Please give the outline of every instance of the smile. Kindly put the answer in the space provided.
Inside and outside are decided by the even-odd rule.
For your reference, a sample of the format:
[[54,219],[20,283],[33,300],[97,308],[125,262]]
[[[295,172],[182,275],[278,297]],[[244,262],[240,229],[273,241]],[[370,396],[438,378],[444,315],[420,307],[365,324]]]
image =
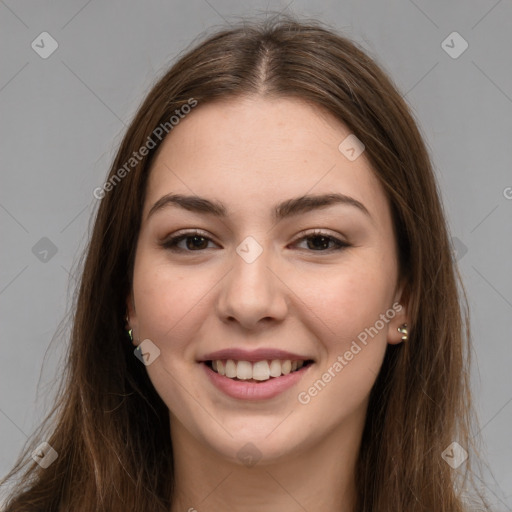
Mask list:
[[201,361],[200,365],[204,370],[209,381],[215,388],[231,398],[247,401],[256,401],[272,399],[287,390],[297,385],[314,364],[314,360],[280,360],[276,359],[255,361],[251,362],[245,360],[221,359]]
[[252,362],[243,360],[238,361],[230,359],[225,360],[214,360],[205,362],[208,367],[218,374],[234,380],[238,380],[258,382],[262,382],[289,374],[301,369],[304,366],[311,363],[313,361],[297,360],[279,360],[277,359]]

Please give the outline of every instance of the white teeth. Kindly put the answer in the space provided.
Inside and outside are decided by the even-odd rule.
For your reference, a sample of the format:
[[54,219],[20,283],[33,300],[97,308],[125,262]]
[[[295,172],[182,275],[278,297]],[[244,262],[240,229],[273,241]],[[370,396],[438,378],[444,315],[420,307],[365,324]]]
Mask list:
[[236,375],[238,379],[243,380],[247,380],[252,378],[253,376],[252,365],[250,362],[246,361],[239,361],[237,365],[237,370]]
[[270,376],[273,377],[279,377],[281,374],[281,362],[278,360],[272,360],[270,364]]
[[232,360],[227,360],[225,366],[225,373],[226,377],[233,378],[237,377],[237,367],[236,363]]
[[282,362],[281,367],[282,367],[281,370],[284,375],[290,374],[292,365],[290,360],[287,360]]
[[286,375],[303,367],[305,361],[277,360],[273,360],[269,361],[265,360],[259,361],[252,363],[248,361],[236,361],[230,359],[226,360],[216,360],[212,361],[212,369],[221,375],[231,378],[237,378],[240,380],[248,380],[252,379],[260,381],[265,381],[282,375]]
[[267,361],[257,361],[252,366],[252,377],[253,379],[262,381],[270,379],[270,370],[269,365]]

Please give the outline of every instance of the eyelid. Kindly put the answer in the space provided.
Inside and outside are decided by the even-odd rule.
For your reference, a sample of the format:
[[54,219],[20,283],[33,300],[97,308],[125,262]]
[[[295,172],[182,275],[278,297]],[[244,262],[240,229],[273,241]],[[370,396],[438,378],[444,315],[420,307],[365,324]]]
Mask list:
[[176,238],[180,236],[192,236],[196,235],[203,236],[210,239],[212,238],[212,235],[206,231],[202,230],[198,228],[184,228],[182,229],[177,231],[173,233],[164,239],[164,241],[167,240]]
[[299,241],[304,238],[310,236],[323,236],[338,240],[340,242],[348,244],[349,243],[339,238],[341,237],[346,238],[341,235],[322,228],[312,228],[301,231],[296,237],[292,243]]
[[319,236],[324,237],[330,240],[335,246],[325,250],[319,251],[310,250],[306,250],[306,252],[311,253],[317,253],[326,255],[334,253],[339,252],[351,246],[351,244],[345,240],[346,237],[337,233],[334,234],[328,230],[323,229],[319,228],[312,228],[314,229],[305,230],[299,233],[291,244],[293,245],[297,243],[312,237]]
[[[220,245],[213,238],[209,233],[200,229],[193,228],[189,229],[185,228],[184,229],[177,231],[166,237],[161,241],[160,240],[159,245],[165,248],[169,249],[173,249],[177,252],[181,250],[181,249],[174,245],[174,247],[170,247],[170,244],[176,244],[189,237],[200,236],[216,244],[216,245]],[[182,251],[191,253],[196,251],[189,251],[183,250]]]

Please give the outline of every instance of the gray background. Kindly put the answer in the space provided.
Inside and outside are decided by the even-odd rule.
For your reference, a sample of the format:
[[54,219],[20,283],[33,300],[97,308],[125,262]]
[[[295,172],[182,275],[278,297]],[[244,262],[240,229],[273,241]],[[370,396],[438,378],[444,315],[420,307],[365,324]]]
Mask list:
[[[57,329],[70,310],[76,263],[88,237],[90,217],[97,203],[91,192],[102,183],[125,128],[152,82],[198,34],[243,16],[281,10],[325,20],[364,46],[391,75],[413,109],[432,154],[471,307],[475,356],[472,377],[484,451],[489,467],[484,484],[497,510],[512,510],[512,387],[511,380],[512,274],[510,267],[512,248],[512,150],[512,4],[511,0],[453,1],[393,0],[389,1],[249,2],[242,4],[233,0],[149,1],[132,2],[88,0],[45,2],[0,0],[1,68],[0,99],[2,162],[0,210],[2,264],[0,270],[1,343],[0,376],[0,476],[8,471],[28,437],[51,406],[54,377],[61,371],[67,331],[56,338]],[[30,45],[45,30],[59,43],[55,53],[43,60]],[[456,30],[470,46],[457,58],[452,58],[441,45]],[[454,52],[462,48],[460,40],[448,41]]]

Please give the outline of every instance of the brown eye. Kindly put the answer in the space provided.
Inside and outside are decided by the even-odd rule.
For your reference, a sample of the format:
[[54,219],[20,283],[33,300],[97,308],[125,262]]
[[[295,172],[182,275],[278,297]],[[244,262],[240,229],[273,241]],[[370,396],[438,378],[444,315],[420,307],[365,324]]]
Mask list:
[[314,235],[316,236],[309,237],[307,238],[308,242],[308,248],[314,250],[321,249],[319,250],[325,249],[329,249],[329,244],[333,241],[332,238],[319,235]]
[[192,236],[188,236],[184,238],[186,241],[186,245],[187,249],[193,250],[200,249],[205,249],[207,246],[207,242],[205,246],[205,241],[208,240],[204,237],[196,235]]
[[208,248],[208,243],[211,242],[213,243],[211,239],[197,232],[190,232],[171,237],[160,244],[166,249],[177,252],[192,252],[201,251]]
[[306,241],[307,247],[308,250],[318,252],[329,252],[341,250],[351,245],[342,241],[335,237],[323,232],[314,232],[303,237],[298,240],[298,242]]

